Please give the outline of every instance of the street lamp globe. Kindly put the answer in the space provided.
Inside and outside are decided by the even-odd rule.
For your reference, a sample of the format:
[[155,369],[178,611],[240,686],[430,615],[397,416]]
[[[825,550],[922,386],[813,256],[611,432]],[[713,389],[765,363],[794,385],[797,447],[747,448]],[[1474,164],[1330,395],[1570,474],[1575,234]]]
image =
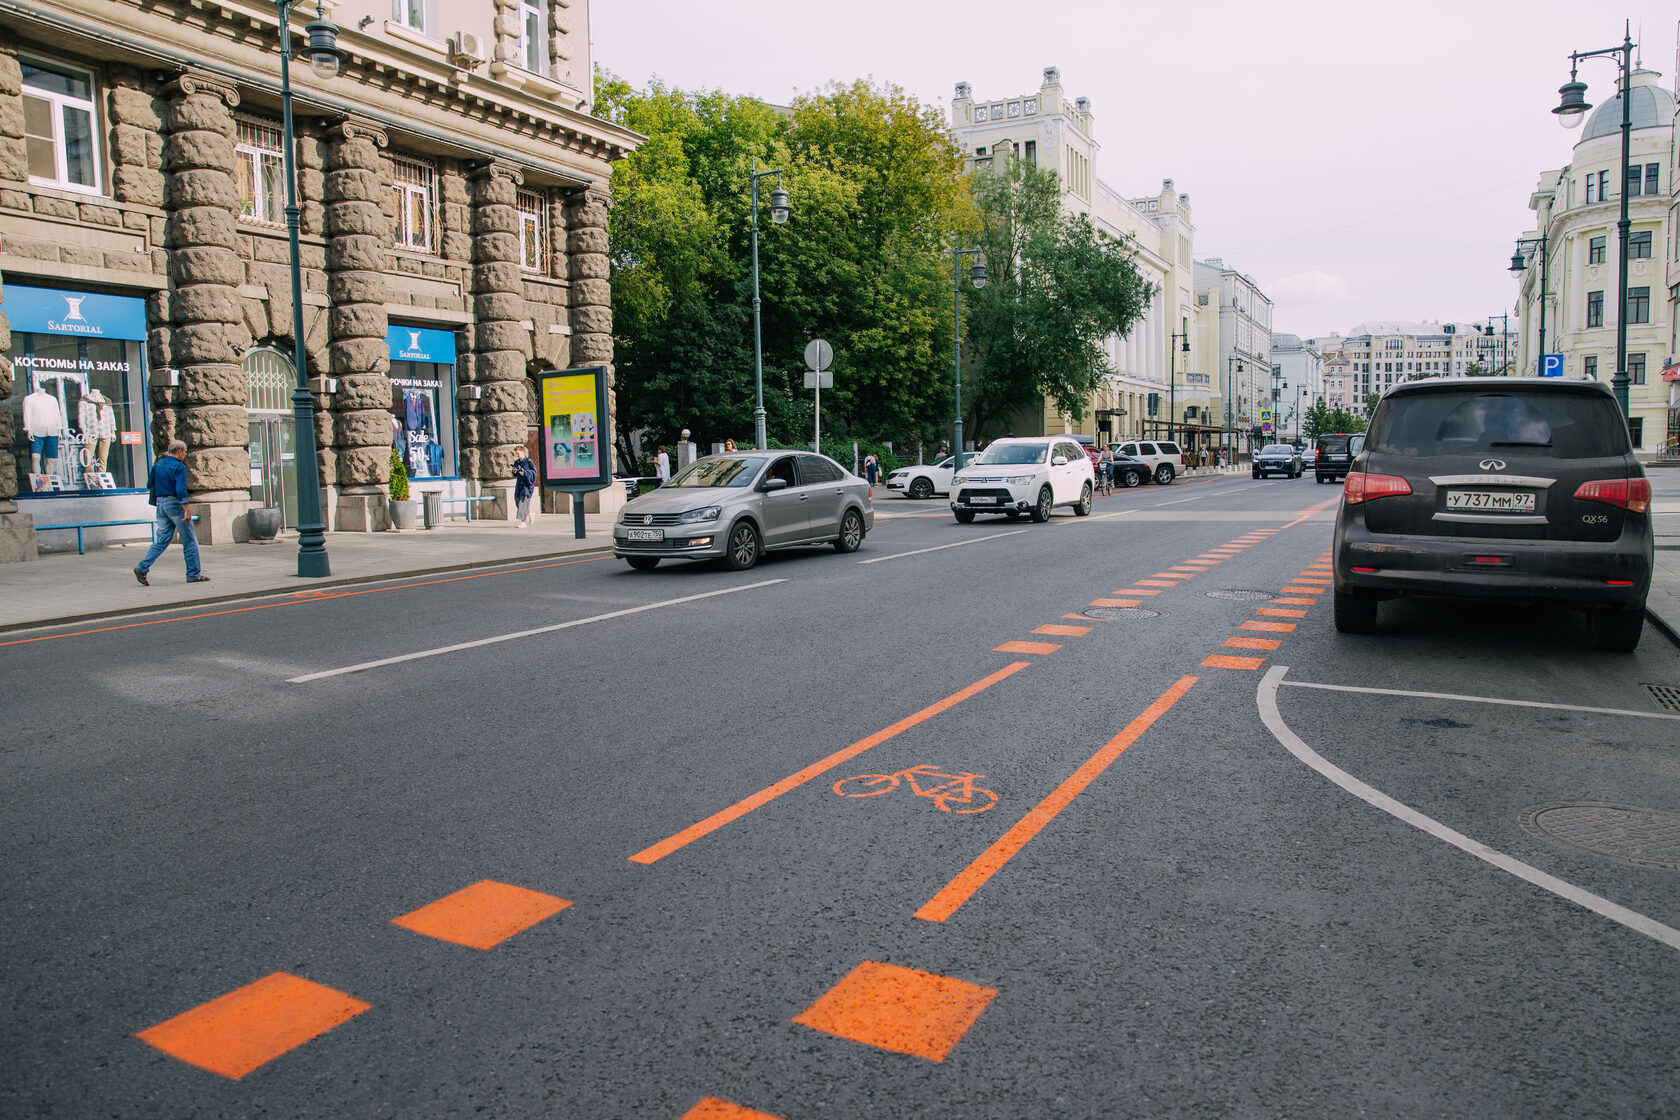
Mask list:
[[1588,110],[1593,107],[1584,100],[1586,84],[1577,80],[1572,77],[1571,81],[1560,87],[1561,103],[1552,112],[1557,116],[1561,126],[1566,129],[1574,129],[1582,123]]
[[349,54],[336,47],[337,25],[326,19],[322,7],[317,5],[317,18],[306,25],[307,44],[302,52],[309,60],[312,71],[318,79],[329,80],[335,78]]
[[983,261],[977,261],[971,268],[971,282],[974,288],[978,289],[985,288],[987,281],[986,269]]
[[773,224],[786,224],[790,214],[789,196],[785,190],[779,187],[771,192],[770,214]]
[[1514,273],[1526,271],[1526,261],[1520,248],[1514,252],[1508,270]]

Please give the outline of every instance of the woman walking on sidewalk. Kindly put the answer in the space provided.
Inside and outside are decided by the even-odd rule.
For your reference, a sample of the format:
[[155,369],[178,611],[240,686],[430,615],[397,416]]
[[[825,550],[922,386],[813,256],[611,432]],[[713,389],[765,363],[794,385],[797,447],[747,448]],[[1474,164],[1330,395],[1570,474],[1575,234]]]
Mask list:
[[531,516],[530,505],[537,483],[536,465],[525,449],[521,449],[519,456],[513,467],[513,475],[515,483],[514,494],[518,527],[526,528]]
[[153,464],[148,479],[149,503],[157,509],[153,541],[148,551],[133,572],[139,584],[149,586],[148,571],[179,532],[185,560],[187,583],[208,582],[210,577],[201,572],[198,544],[190,516],[186,513],[185,504],[188,498],[187,473],[184,463],[186,444],[180,440],[173,440],[165,453]]

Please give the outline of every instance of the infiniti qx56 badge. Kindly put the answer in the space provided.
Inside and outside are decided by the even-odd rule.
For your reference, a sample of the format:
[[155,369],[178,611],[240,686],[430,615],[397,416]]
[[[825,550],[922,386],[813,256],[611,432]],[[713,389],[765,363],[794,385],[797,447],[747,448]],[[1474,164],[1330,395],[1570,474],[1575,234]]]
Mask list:
[[1481,469],[1489,471],[1497,471],[1506,469],[1506,464],[1503,460],[1495,459],[1487,459],[1482,461],[1479,465]]

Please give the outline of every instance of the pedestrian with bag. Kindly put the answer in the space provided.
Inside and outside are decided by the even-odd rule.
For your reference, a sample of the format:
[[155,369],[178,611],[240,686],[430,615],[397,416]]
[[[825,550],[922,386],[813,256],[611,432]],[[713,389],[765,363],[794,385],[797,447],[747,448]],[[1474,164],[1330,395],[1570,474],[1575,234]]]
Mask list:
[[184,462],[187,449],[185,442],[178,439],[170,443],[165,454],[157,459],[148,474],[148,501],[157,511],[152,544],[142,560],[132,570],[140,585],[149,586],[148,571],[179,533],[185,561],[187,583],[209,582],[210,578],[201,571],[198,543],[191,520],[185,509],[188,497],[187,472]]
[[537,486],[537,468],[526,449],[522,448],[513,466],[514,490],[518,528],[526,528],[531,517],[531,500]]

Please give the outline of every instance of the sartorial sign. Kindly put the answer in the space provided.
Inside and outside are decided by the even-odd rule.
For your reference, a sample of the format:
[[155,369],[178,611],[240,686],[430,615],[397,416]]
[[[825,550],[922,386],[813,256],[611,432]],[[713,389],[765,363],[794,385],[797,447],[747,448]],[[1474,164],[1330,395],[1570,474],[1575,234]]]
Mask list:
[[76,335],[98,338],[144,340],[147,334],[144,299],[7,284],[5,308],[13,331]]
[[454,332],[427,328],[390,325],[387,332],[387,344],[389,357],[398,360],[453,365],[456,360],[456,338]]

